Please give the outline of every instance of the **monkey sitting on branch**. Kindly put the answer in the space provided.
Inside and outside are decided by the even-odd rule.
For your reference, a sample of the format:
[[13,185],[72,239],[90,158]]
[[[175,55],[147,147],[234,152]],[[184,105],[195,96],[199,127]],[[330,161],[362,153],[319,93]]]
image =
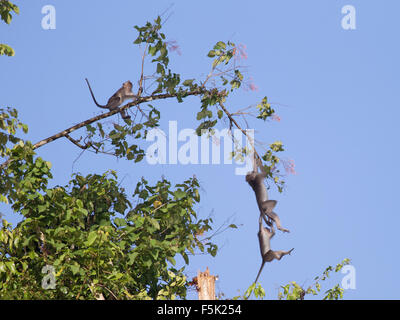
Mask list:
[[[107,105],[100,105],[96,100],[87,78],[85,78],[94,102],[98,107],[108,109],[111,111],[116,110],[125,100],[130,99],[135,99],[136,96],[132,91],[133,84],[129,81],[124,82],[121,88],[116,91],[109,99],[107,103]],[[120,112],[123,119],[130,119],[130,116],[126,114],[126,110],[121,110]]]
[[[262,217],[260,214],[259,221],[259,229],[258,236],[261,256],[262,258],[262,263],[256,278],[255,281],[256,284],[264,266],[265,262],[270,262],[274,260],[274,259],[281,260],[282,257],[289,254],[295,249],[293,248],[288,251],[281,251],[283,250],[275,251],[271,250],[270,240],[275,234],[275,230],[271,224],[270,230],[264,227]],[[269,200],[272,201],[274,200]],[[273,208],[274,204],[272,207]]]

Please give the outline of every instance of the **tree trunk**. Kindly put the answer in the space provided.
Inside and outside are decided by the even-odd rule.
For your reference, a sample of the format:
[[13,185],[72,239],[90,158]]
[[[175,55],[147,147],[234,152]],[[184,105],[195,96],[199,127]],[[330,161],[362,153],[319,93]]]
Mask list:
[[207,267],[205,272],[202,272],[198,271],[197,279],[198,293],[198,299],[201,300],[215,300],[215,283],[216,277],[211,275],[210,274],[208,267]]

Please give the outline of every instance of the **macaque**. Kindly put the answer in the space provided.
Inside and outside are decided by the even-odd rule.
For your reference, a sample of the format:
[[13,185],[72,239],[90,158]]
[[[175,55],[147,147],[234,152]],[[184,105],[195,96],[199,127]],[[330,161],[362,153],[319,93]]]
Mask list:
[[[268,196],[266,187],[264,181],[267,175],[263,169],[259,159],[256,160],[254,152],[253,154],[253,171],[249,172],[246,176],[246,180],[252,188],[255,193],[256,199],[260,212],[260,214],[263,218],[268,226],[272,227],[272,224],[274,221],[278,229],[284,232],[289,232],[289,230],[282,227],[279,217],[273,210],[276,205],[277,201],[275,200],[268,200]],[[261,169],[261,173],[257,172],[259,167]]]
[[[125,100],[130,99],[135,99],[136,95],[132,92],[132,83],[129,81],[124,82],[121,88],[116,91],[109,99],[107,103],[107,105],[102,105],[98,104],[95,98],[87,78],[85,78],[86,81],[88,85],[93,100],[98,107],[108,109],[111,111],[117,109]],[[120,112],[123,119],[130,119],[130,115],[127,115],[125,110],[121,110]]]
[[282,257],[291,253],[295,249],[293,248],[288,251],[275,251],[271,250],[270,239],[275,235],[275,231],[272,225],[270,229],[263,227],[262,217],[260,214],[259,221],[259,229],[258,236],[261,256],[262,258],[262,263],[256,278],[255,282],[256,284],[264,266],[265,262],[270,262],[274,260],[274,259],[281,260]]

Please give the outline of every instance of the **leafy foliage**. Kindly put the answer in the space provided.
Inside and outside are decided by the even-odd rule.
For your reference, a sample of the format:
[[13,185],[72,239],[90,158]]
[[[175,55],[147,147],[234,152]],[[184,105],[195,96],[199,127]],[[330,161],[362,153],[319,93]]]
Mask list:
[[5,44],[0,44],[0,55],[14,56],[15,54],[14,50],[9,46]]
[[10,24],[12,19],[12,15],[11,13],[12,11],[17,14],[19,14],[19,7],[7,0],[1,0],[0,3],[0,17],[5,23]]
[[275,112],[270,103],[267,102],[267,97],[264,97],[260,104],[257,105],[257,109],[259,110],[259,116],[258,114],[257,118],[261,119],[265,121],[268,118],[272,117],[272,116]]
[[[346,258],[334,268],[330,266],[325,269],[321,276],[314,277],[314,281],[316,281],[305,290],[299,285],[295,282],[291,282],[284,286],[280,286],[283,292],[279,292],[278,297],[279,299],[294,300],[303,300],[306,294],[318,295],[320,292],[322,287],[320,283],[321,281],[325,281],[330,275],[331,271],[338,272],[346,265],[350,264],[350,259]],[[327,290],[324,295],[323,300],[335,300],[342,299],[344,290],[340,287],[338,283],[332,288]]]
[[[26,188],[13,198],[13,207],[18,209],[25,218],[13,229],[7,221],[3,220],[3,227],[0,231],[0,298],[13,299],[94,299],[100,293],[107,299],[137,299],[186,297],[186,288],[185,265],[189,263],[189,254],[194,254],[196,250],[216,255],[217,246],[209,242],[204,246],[195,235],[201,231],[211,229],[211,219],[197,219],[193,207],[199,200],[197,181],[192,178],[172,188],[169,182],[165,180],[160,181],[153,188],[144,180],[138,183],[133,196],[140,203],[133,209],[123,189],[119,188],[116,173],[112,172],[101,175],[89,175],[85,177],[76,174],[66,187],[43,188],[42,192],[37,192],[38,183],[45,185],[49,172],[38,165],[42,161],[38,159],[25,168],[24,177],[36,170],[36,181],[27,187],[23,179],[16,188],[23,184]],[[56,289],[46,290],[41,287],[41,271],[44,265],[52,265],[56,271]],[[185,264],[177,268],[176,256],[181,255]]]
[[[12,12],[19,14],[19,7],[7,0],[0,0],[0,17],[5,23],[10,24],[12,19]],[[15,53],[13,49],[9,46],[5,44],[0,44],[0,55],[14,56]]]
[[[320,282],[326,280],[330,275],[331,271],[338,272],[346,265],[350,264],[350,259],[346,258],[334,268],[330,266],[325,269],[321,276],[314,277],[314,281],[316,281],[305,290],[300,285],[293,281],[286,285],[279,288],[283,291],[279,291],[278,296],[278,300],[304,300],[305,296],[309,294],[318,295],[321,291],[322,286]],[[256,299],[264,299],[266,294],[264,288],[258,283],[253,283],[245,292],[242,296],[236,296],[232,299],[237,300],[243,299],[244,300],[248,300],[253,294]],[[334,287],[325,291],[325,295],[323,296],[323,300],[335,300],[342,299],[344,291],[337,283]]]

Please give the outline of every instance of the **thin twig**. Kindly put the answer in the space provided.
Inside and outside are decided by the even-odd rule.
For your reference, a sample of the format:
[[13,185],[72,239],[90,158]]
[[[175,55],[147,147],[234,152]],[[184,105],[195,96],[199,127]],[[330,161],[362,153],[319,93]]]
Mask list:
[[74,144],[80,148],[85,150],[86,149],[91,146],[91,142],[86,143],[85,145],[81,145],[78,140],[73,139],[70,135],[67,134],[64,136]]
[[261,158],[257,152],[255,148],[254,142],[251,137],[250,138],[246,131],[244,131],[241,127],[236,121],[231,114],[225,107],[222,103],[223,102],[219,102],[219,104],[221,108],[228,117],[231,122],[232,123],[248,138],[253,149],[253,151],[256,157],[261,161]]

